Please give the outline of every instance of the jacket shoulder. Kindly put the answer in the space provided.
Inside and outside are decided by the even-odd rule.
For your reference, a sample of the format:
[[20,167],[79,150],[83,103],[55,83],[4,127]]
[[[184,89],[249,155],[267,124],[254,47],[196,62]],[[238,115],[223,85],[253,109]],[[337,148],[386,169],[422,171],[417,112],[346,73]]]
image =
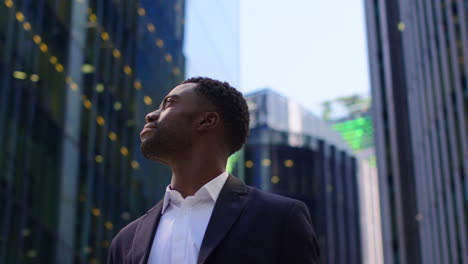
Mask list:
[[113,239],[109,248],[109,258],[118,259],[124,259],[131,247],[133,242],[135,233],[140,221],[143,216],[141,216],[121,229]]
[[145,216],[151,211],[155,209],[155,206],[146,213],[130,223],[120,230],[114,238],[111,243],[108,254],[108,263],[124,263],[118,260],[124,260],[131,248],[134,240],[136,231],[140,223]]
[[275,209],[288,209],[294,206],[306,207],[304,202],[291,198],[272,193],[266,192],[253,187],[245,185],[253,203],[258,203],[265,207],[269,207]]

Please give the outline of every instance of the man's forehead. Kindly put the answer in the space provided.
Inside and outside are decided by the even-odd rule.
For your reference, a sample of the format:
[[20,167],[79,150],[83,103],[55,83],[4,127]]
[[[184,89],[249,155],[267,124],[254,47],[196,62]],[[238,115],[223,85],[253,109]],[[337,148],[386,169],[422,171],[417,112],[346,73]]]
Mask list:
[[168,96],[175,95],[181,95],[194,93],[194,88],[198,85],[195,83],[186,83],[177,86],[170,91],[168,95]]

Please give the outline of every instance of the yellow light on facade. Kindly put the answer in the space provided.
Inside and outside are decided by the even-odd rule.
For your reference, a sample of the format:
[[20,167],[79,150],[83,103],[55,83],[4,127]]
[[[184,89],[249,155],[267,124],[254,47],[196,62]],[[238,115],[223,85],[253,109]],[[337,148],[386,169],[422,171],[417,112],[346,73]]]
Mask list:
[[122,103],[118,101],[116,103],[115,101],[113,108],[114,106],[114,110],[118,111],[121,110],[122,106]]
[[127,147],[123,146],[120,148],[120,150],[121,154],[125,156],[129,155],[128,154],[128,150]]
[[156,28],[155,27],[152,23],[148,23],[147,26],[148,31],[151,32],[155,32]]
[[53,56],[51,56],[49,60],[50,63],[52,64],[56,64],[58,61],[57,57]]
[[104,240],[102,244],[102,245],[104,248],[108,248],[109,246],[110,245],[108,240]]
[[151,97],[147,96],[144,96],[144,103],[149,106],[150,105],[152,104],[152,100]]
[[5,0],[4,2],[7,7],[9,8],[13,7],[14,4],[12,0]]
[[89,262],[89,264],[98,264],[98,262],[96,258],[91,258]]
[[130,219],[130,213],[126,212],[124,212],[121,214],[121,218],[127,221]]
[[37,74],[31,74],[30,79],[32,82],[36,82],[39,81],[39,75]]
[[271,178],[271,182],[274,184],[275,184],[279,183],[280,179],[278,176],[274,176]]
[[103,158],[104,159],[102,155],[97,155],[95,156],[95,160],[98,164],[99,163],[103,162]]
[[139,169],[139,167],[140,167],[138,162],[134,160],[131,162],[131,167],[134,169]]
[[70,86],[73,91],[77,91],[78,89],[78,85],[75,83],[71,83]]
[[141,90],[142,86],[141,82],[136,80],[135,82],[134,80],[134,88],[137,90]]
[[124,67],[124,72],[128,75],[132,74],[132,70],[130,66],[126,65]]
[[105,124],[105,120],[102,116],[98,115],[96,118],[96,121],[98,125],[103,126]]
[[96,85],[96,92],[101,93],[104,91],[104,85],[101,83],[100,83]]
[[86,201],[86,196],[84,194],[80,194],[79,197],[79,201],[83,202]]
[[87,246],[83,248],[83,250],[85,254],[89,254],[93,251],[92,250],[89,246]]
[[37,251],[33,249],[27,251],[26,256],[29,258],[36,258],[37,256]]
[[402,32],[405,30],[405,26],[406,27],[404,22],[399,22],[397,26],[399,31]]
[[93,208],[92,210],[92,214],[97,217],[98,216],[102,215],[101,214],[100,210],[97,208]]
[[36,44],[40,44],[42,39],[41,38],[40,36],[36,34],[36,35],[33,36],[33,40]]
[[83,102],[83,104],[86,109],[90,109],[92,108],[92,104],[90,100],[86,99],[84,99]]
[[111,131],[112,132],[109,132],[108,136],[111,141],[113,141],[117,140],[117,134],[116,133]]
[[166,53],[164,57],[167,62],[172,62],[172,55],[167,53]]
[[81,69],[83,73],[88,74],[93,73],[95,71],[95,67],[93,65],[89,64],[83,64],[82,68]]
[[64,68],[62,64],[59,63],[55,65],[55,68],[57,72],[63,72],[64,70]]
[[144,16],[146,13],[145,9],[141,7],[139,7],[137,11],[140,16]]
[[163,40],[158,38],[156,41],[156,46],[160,48],[162,48],[164,45],[164,41]]
[[13,72],[13,76],[16,80],[17,79],[23,80],[27,78],[27,74],[25,72],[21,71],[15,71]]
[[293,167],[294,165],[294,161],[289,159],[284,161],[284,166],[287,167]]
[[249,160],[248,159],[245,163],[245,166],[248,168],[252,168],[254,165],[253,161]]
[[418,213],[418,215],[417,213],[415,217],[416,221],[420,222],[421,220],[422,222],[423,217],[421,213]]
[[121,54],[119,50],[118,49],[114,49],[112,52],[113,56],[116,58],[120,58],[121,56]]
[[43,52],[47,52],[48,51],[48,47],[45,43],[41,43],[39,46],[40,50]]
[[106,222],[105,223],[105,228],[109,230],[112,230],[113,229],[113,225],[112,222],[108,221]]
[[23,22],[23,28],[27,31],[29,31],[31,28],[31,24],[29,22],[25,22],[24,24]]
[[105,41],[109,40],[109,34],[106,32],[102,32],[101,34],[101,38]]
[[89,16],[89,20],[92,22],[96,22],[97,18],[98,17],[94,14],[90,14]]
[[172,72],[175,76],[179,76],[181,73],[180,69],[178,67],[174,67],[172,71]]
[[22,236],[24,237],[28,237],[31,233],[30,229],[26,229],[28,228],[24,229],[21,231]]
[[181,10],[181,5],[179,3],[175,3],[177,4],[174,4],[174,9],[178,12],[182,11]]
[[15,16],[16,18],[19,22],[23,22],[25,18],[23,13],[19,11],[17,11]]
[[265,166],[270,166],[271,164],[271,160],[266,158],[262,160],[262,165]]

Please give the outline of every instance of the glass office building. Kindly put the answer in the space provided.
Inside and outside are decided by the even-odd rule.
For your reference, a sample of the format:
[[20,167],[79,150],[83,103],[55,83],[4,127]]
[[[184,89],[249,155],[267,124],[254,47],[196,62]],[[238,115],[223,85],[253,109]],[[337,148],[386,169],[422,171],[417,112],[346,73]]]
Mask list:
[[372,88],[377,160],[379,176],[385,263],[468,263],[468,108],[468,3],[462,0],[446,1],[407,1],[403,0],[387,1],[365,0]]
[[370,104],[365,103],[362,108],[359,105],[353,106],[356,111],[331,122],[333,129],[337,131],[350,146],[353,149],[358,160],[358,183],[359,189],[361,232],[362,238],[363,263],[381,264],[384,263],[383,258],[383,247],[381,221],[378,178],[374,144],[374,134],[372,122],[371,112],[369,108]]
[[82,0],[5,0],[0,3],[0,247],[0,263],[104,263],[110,241],[119,229],[146,211],[161,197],[167,181],[167,169],[143,160],[139,151],[138,131],[143,127],[145,114],[155,109],[164,95],[183,79],[185,64],[182,51],[184,34],[184,1]]
[[302,200],[309,206],[315,230],[320,242],[322,263],[362,263],[361,229],[359,217],[359,205],[357,181],[357,161],[351,150],[338,133],[332,129],[330,125],[316,117],[297,104],[270,90],[263,90],[246,96],[248,102],[251,119],[251,129],[249,138],[244,151],[245,179],[246,183],[261,189]]

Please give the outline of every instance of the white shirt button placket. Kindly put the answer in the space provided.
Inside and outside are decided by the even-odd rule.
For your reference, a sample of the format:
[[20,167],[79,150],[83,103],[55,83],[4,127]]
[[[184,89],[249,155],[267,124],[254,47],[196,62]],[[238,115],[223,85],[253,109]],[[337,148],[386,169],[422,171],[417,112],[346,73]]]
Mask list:
[[188,228],[189,224],[187,210],[186,205],[183,203],[181,207],[177,208],[179,217],[176,218],[174,227],[173,231],[172,248],[172,263],[184,263],[186,258],[186,249],[185,251],[187,240]]

